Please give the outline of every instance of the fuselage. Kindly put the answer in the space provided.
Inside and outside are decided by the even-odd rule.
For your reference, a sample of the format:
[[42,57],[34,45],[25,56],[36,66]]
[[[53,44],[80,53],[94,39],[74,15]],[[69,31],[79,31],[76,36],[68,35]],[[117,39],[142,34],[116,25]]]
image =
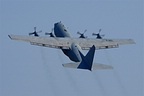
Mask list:
[[[69,57],[69,59],[75,62],[81,62],[82,59],[80,55],[79,51],[81,51],[81,49],[79,45],[75,43],[72,43],[70,49],[62,49],[63,53],[67,56]],[[54,33],[56,37],[69,38],[71,38],[70,34],[65,27],[61,22],[57,22],[59,23],[55,23],[54,26]]]

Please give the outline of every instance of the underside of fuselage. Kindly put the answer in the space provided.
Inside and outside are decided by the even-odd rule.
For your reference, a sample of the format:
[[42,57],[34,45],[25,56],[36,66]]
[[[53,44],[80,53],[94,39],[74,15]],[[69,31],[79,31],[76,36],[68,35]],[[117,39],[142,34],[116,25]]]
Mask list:
[[71,49],[62,49],[63,53],[67,56],[69,57],[69,59],[75,62],[80,62],[82,60],[78,58],[77,58],[76,54],[74,52],[73,53]]

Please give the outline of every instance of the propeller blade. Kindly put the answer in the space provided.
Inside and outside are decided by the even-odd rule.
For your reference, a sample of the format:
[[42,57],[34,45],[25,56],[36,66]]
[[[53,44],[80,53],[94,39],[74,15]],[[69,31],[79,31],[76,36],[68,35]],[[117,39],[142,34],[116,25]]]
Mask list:
[[36,32],[36,27],[34,27],[34,32]]
[[54,37],[53,33],[52,32],[50,33],[45,33],[45,35],[49,35],[50,37]]
[[82,32],[81,34],[78,30],[77,34],[81,35],[80,36],[79,38],[88,38],[84,35],[87,30],[88,29],[84,30],[83,34]]
[[29,35],[33,35],[35,33],[29,33]]
[[101,35],[103,37],[106,35],[103,35],[105,34]]
[[81,34],[78,30],[77,34],[81,35],[82,33]]
[[99,34],[93,33],[91,34],[93,35],[97,35]]
[[99,33],[100,33],[102,29],[99,29]]
[[88,30],[86,29],[85,29],[83,34]]
[[43,31],[41,30],[37,32],[36,29],[36,27],[34,27],[34,32],[29,33],[29,35],[40,36],[36,33],[41,33]]
[[43,31],[41,30],[36,33],[41,33]]
[[50,35],[52,33],[47,33],[46,31],[45,35]]
[[96,35],[96,33],[92,33],[93,36],[96,36],[97,39],[102,39],[102,37],[106,36],[103,34],[104,35],[100,35],[100,33],[102,30],[103,29],[99,29],[99,31]]
[[49,35],[53,34],[54,28],[52,28],[50,33],[46,32],[45,31],[45,35]]

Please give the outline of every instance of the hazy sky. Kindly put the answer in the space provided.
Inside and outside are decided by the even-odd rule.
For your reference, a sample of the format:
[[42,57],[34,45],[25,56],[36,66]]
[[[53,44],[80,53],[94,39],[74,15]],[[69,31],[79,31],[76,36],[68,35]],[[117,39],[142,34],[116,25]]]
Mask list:
[[[144,76],[143,78],[144,71],[143,60],[144,56],[143,41],[144,36],[143,32],[144,24],[143,25],[144,19],[144,13],[143,0],[0,0],[0,96],[143,96],[144,94]],[[79,37],[76,33],[78,31],[82,32],[86,29],[88,30],[85,35],[86,35],[90,38],[95,38],[90,35],[94,32],[98,32],[101,27],[102,31],[102,34],[105,34],[105,38],[116,38],[123,39],[130,38],[135,40],[136,44],[131,45],[119,46],[121,47],[116,49],[100,50],[96,51],[94,63],[95,62],[111,65],[114,67],[114,70],[99,70],[90,72],[90,71],[85,70],[67,69],[62,67],[62,64],[71,62],[61,51],[57,49],[45,48],[31,45],[28,43],[23,42],[13,41],[8,38],[8,34],[28,35],[28,33],[33,31],[33,27],[36,26],[38,30],[43,30],[42,36],[46,32],[50,32],[54,25],[53,24],[60,21],[68,28],[70,34],[74,37]]]

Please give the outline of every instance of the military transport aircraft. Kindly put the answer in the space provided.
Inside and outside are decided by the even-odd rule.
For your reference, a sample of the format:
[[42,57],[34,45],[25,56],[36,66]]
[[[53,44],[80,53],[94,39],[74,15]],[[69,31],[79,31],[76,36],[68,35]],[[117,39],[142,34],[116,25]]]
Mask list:
[[[101,35],[99,34],[101,30],[100,29],[98,34],[94,34],[93,32],[93,35],[97,35],[97,38],[85,38],[84,33],[87,31],[85,30],[82,34],[79,32],[77,33],[81,35],[79,38],[72,38],[64,25],[60,22],[54,24],[54,28],[51,33],[45,33],[46,35],[50,35],[50,37],[39,36],[36,31],[36,26],[33,33],[29,33],[29,35],[33,35],[32,34],[35,36],[31,36],[13,35],[9,35],[9,37],[13,40],[19,40],[23,41],[30,42],[30,44],[44,47],[47,47],[61,49],[66,56],[68,56],[71,61],[73,61],[72,63],[62,64],[65,67],[81,69],[86,69],[91,71],[96,69],[113,69],[113,67],[109,65],[107,65],[96,63],[94,65],[93,61],[95,52],[95,50],[101,49],[118,48],[120,44],[121,45],[130,44],[134,44],[135,42],[131,39],[103,39]],[[82,50],[89,50],[88,53],[84,56],[82,52]]]

